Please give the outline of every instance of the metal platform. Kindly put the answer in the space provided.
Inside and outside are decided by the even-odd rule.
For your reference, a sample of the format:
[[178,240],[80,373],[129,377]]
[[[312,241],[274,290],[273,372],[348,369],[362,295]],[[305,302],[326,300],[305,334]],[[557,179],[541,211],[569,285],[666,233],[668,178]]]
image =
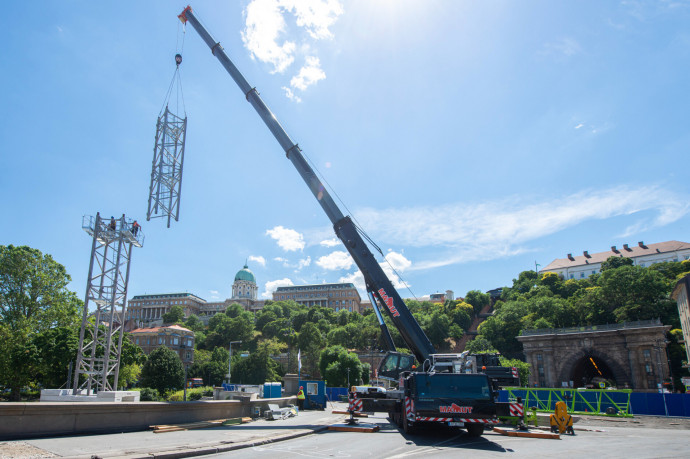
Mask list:
[[134,219],[123,217],[115,220],[115,229],[112,228],[110,220],[103,219],[99,219],[99,223],[97,223],[97,218],[89,215],[84,215],[82,219],[82,229],[92,237],[98,232],[97,241],[103,244],[107,244],[117,240],[122,237],[125,243],[130,243],[134,246],[139,248],[143,247],[145,236],[140,227],[136,233],[133,226]]

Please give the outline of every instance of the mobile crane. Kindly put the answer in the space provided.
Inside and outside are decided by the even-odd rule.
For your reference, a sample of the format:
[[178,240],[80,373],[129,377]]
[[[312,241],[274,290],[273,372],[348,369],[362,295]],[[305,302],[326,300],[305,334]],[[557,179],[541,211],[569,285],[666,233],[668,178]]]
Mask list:
[[256,89],[249,84],[227,55],[221,45],[208,32],[188,5],[178,17],[184,23],[190,23],[239,87],[247,100],[254,108],[278,142],[332,223],[335,232],[360,270],[362,274],[385,340],[390,351],[396,351],[395,347],[378,308],[381,305],[422,367],[419,371],[413,367],[414,358],[409,355],[391,352],[382,360],[380,376],[398,377],[399,386],[398,390],[380,391],[360,394],[366,410],[388,412],[392,420],[402,427],[406,433],[412,432],[420,423],[441,423],[465,428],[472,437],[482,435],[485,426],[497,423],[497,414],[500,410],[495,388],[487,375],[476,371],[476,363],[465,354],[437,354],[433,346],[378,263],[351,217],[343,214],[313,170],[305,160],[297,143],[292,140],[260,97]]

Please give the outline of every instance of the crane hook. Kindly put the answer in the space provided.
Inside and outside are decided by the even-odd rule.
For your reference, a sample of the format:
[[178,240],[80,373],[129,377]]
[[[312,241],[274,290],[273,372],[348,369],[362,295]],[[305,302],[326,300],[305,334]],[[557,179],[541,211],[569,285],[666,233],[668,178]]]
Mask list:
[[181,54],[177,54],[176,53],[175,58],[176,65],[178,68],[182,61],[182,57]]

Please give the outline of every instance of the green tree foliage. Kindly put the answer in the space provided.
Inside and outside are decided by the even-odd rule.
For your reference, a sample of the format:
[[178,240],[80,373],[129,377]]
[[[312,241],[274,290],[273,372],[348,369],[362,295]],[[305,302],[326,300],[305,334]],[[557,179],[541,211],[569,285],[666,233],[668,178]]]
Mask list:
[[302,372],[311,375],[312,379],[320,376],[318,368],[318,363],[321,350],[326,346],[326,340],[316,324],[312,322],[307,322],[302,327],[298,337],[298,346],[301,351],[302,364],[303,366]]
[[500,359],[501,366],[508,367],[514,367],[518,369],[520,381],[520,385],[523,387],[527,387],[529,384],[529,378],[531,371],[530,366],[528,363],[518,359],[509,359],[502,357]]
[[601,264],[601,270],[602,272],[610,270],[619,268],[625,266],[633,266],[634,263],[632,258],[615,256],[611,256],[605,261]]
[[618,257],[610,257],[601,273],[585,279],[564,280],[552,273],[544,273],[538,277],[534,271],[525,271],[513,280],[513,286],[504,289],[502,300],[495,304],[495,313],[480,325],[479,333],[506,357],[521,357],[523,348],[516,338],[523,330],[534,328],[559,328],[655,319],[659,318],[664,323],[678,328],[679,319],[675,303],[669,296],[677,278],[683,270],[683,263],[674,262],[660,263],[647,268],[632,265],[630,259]]
[[171,324],[182,323],[184,319],[184,310],[183,306],[179,305],[173,305],[167,313],[163,314],[162,319],[165,324]]
[[468,291],[465,297],[465,302],[469,304],[473,307],[474,315],[477,315],[482,309],[490,304],[490,297],[489,295],[478,290],[472,290]]
[[275,339],[270,340],[265,340],[258,343],[257,350],[245,358],[238,355],[233,354],[231,382],[247,384],[262,384],[268,381],[280,381],[279,369],[279,365],[271,356],[281,353],[286,345]]
[[10,245],[0,247],[0,383],[11,389],[11,400],[19,401],[20,388],[29,384],[41,382],[38,378],[42,376],[63,383],[66,378],[58,376],[61,369],[66,377],[67,358],[59,359],[52,353],[54,349],[41,346],[55,342],[64,352],[70,352],[74,347],[69,335],[79,322],[79,314],[82,304],[74,293],[65,288],[71,279],[62,265],[58,263],[49,255],[44,255],[38,250],[25,246],[17,247]]
[[177,353],[163,345],[151,352],[141,371],[141,386],[155,388],[161,394],[169,391],[183,388],[184,384],[184,367]]
[[191,314],[184,322],[185,327],[194,332],[202,332],[206,329],[200,318],[194,314]]
[[342,346],[332,346],[322,351],[320,356],[319,367],[322,373],[330,386],[335,387],[348,387],[348,379],[350,385],[359,385],[363,383],[363,377],[366,372],[366,380],[368,380],[369,367],[361,362],[355,353],[348,353]]
[[496,353],[497,351],[492,345],[490,341],[483,336],[478,336],[472,340],[467,343],[465,350],[473,354],[486,353]]

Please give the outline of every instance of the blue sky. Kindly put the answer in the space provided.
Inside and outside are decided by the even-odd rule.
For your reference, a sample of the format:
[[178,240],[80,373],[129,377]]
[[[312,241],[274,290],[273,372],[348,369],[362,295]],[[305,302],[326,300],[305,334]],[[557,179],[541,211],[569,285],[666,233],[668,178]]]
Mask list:
[[[518,273],[583,250],[597,252],[625,243],[689,240],[690,189],[687,170],[690,141],[690,1],[673,1],[336,1],[243,0],[238,2],[198,1],[191,6],[333,189],[398,270],[412,291],[401,288],[402,297],[420,297],[451,288],[457,295],[508,285]],[[54,256],[72,275],[71,289],[84,296],[91,242],[81,228],[81,215],[126,215],[142,222],[147,242],[133,257],[128,295],[189,291],[212,302],[230,297],[233,277],[247,259],[264,298],[278,285],[362,280],[355,266],[335,239],[328,220],[257,114],[190,26],[185,32],[176,17],[187,4],[164,1],[130,2],[45,1],[8,3],[2,30],[0,154],[0,244],[29,245]],[[174,71],[174,55],[184,39],[181,78],[188,124],[180,220],[168,229],[162,220],[145,221],[156,120]]]

